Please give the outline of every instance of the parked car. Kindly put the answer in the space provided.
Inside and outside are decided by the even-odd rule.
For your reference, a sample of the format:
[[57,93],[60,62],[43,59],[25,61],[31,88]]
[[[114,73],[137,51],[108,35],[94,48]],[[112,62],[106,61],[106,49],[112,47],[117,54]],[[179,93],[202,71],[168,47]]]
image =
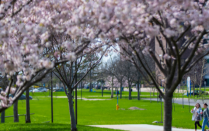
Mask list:
[[[53,91],[55,91],[59,89],[59,87],[53,87]],[[51,88],[50,87],[50,89],[51,89]]]
[[42,87],[38,89],[40,93],[41,92],[47,92],[47,89],[43,87]]
[[85,86],[84,89],[89,89],[89,86]]
[[39,92],[39,90],[37,89],[33,89],[32,93],[33,92]]
[[[20,100],[25,100],[26,98],[27,97],[23,94],[22,94],[19,99]],[[10,97],[14,97],[11,93],[9,96]],[[29,98],[30,99],[32,100],[32,97],[30,95]]]
[[98,85],[94,88],[97,89],[101,89],[101,87],[102,86]]
[[57,89],[56,92],[63,92],[64,90],[62,87],[61,89]]
[[29,92],[33,92],[33,89],[29,89]]
[[102,87],[104,89],[102,90],[107,89],[109,88],[107,87]]

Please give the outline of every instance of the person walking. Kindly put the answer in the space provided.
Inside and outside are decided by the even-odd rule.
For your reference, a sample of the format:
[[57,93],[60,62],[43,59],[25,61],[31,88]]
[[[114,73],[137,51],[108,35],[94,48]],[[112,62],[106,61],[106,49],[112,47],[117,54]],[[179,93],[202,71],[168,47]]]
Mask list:
[[203,105],[204,109],[203,113],[200,114],[203,114],[203,120],[202,127],[202,131],[206,131],[205,126],[206,124],[209,128],[208,117],[209,112],[207,103],[204,103]]
[[200,121],[202,120],[202,116],[201,113],[202,115],[202,110],[200,105],[201,104],[197,103],[194,108],[194,109],[191,110],[191,113],[193,113],[192,118],[193,121],[195,121],[195,131],[197,131],[197,127],[198,125],[201,129],[202,127],[199,122]]

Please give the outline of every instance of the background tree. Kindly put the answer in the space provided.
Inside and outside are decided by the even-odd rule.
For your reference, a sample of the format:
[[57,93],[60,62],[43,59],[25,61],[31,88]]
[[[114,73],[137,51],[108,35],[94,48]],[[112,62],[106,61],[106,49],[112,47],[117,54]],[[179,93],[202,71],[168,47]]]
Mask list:
[[186,75],[188,78],[189,76],[193,85],[193,97],[195,94],[195,86],[197,86],[198,84],[199,88],[199,95],[201,95],[201,88],[204,82],[204,76],[209,73],[209,69],[208,71],[209,65],[205,63],[207,63],[207,60],[204,58],[202,59],[198,62],[197,63]]
[[[78,18],[73,22],[78,25],[77,28],[88,23],[91,30],[102,32],[98,37],[104,41],[108,41],[112,45],[118,45],[120,48],[119,52],[122,54],[125,59],[129,59],[135,65],[139,72],[143,73],[138,63],[138,61],[148,75],[148,77],[144,76],[144,77],[149,83],[154,85],[164,100],[164,131],[171,131],[172,123],[172,98],[175,90],[185,74],[190,71],[193,66],[201,59],[208,54],[208,44],[203,45],[202,41],[208,32],[208,28],[209,10],[207,6],[209,2],[205,1],[187,0],[183,1],[169,0],[159,1],[145,0],[135,1],[118,0],[114,1],[89,1],[85,3],[80,3],[79,8],[72,14]],[[165,93],[162,92],[157,81],[157,76],[151,71],[144,58],[145,55],[150,55],[159,71],[165,79]],[[155,51],[155,47],[159,47],[159,49]],[[163,58],[158,58],[160,54]],[[186,59],[183,64],[182,59]],[[86,10],[83,10],[84,6]],[[83,12],[81,14],[77,12]]]
[[[78,84],[81,82],[84,77],[86,77],[89,72],[100,63],[100,61],[108,48],[108,46],[103,52],[101,45],[94,45],[94,48],[90,45],[86,45],[85,50],[80,51],[80,49],[75,47],[75,48],[71,46],[71,43],[79,44],[80,40],[76,38],[77,39],[72,39],[71,36],[63,34],[57,33],[55,32],[51,37],[50,39],[51,45],[48,49],[49,54],[54,54],[54,57],[51,57],[51,60],[57,61],[61,61],[65,60],[65,56],[66,57],[70,57],[70,60],[64,63],[60,63],[59,65],[55,66],[53,72],[57,77],[63,84],[65,93],[68,99],[69,110],[70,114],[71,122],[71,130],[73,131],[77,130],[75,117],[73,105],[73,98],[72,94],[74,89],[77,88]],[[87,60],[89,64],[87,68],[85,66],[86,70],[82,77],[78,77],[80,78],[79,81],[77,75],[83,73],[84,68],[83,68],[86,64]],[[102,53],[101,55],[97,54],[97,58],[95,54],[96,51],[101,51]],[[71,53],[67,56],[65,55],[69,52],[77,52],[78,54],[79,55],[75,55],[75,53]],[[64,45],[60,45],[60,43],[65,43]],[[81,46],[85,46],[82,44],[78,45]],[[96,57],[92,57],[93,54]]]
[[[41,0],[29,1],[31,2],[13,0],[12,3],[8,2],[2,2],[1,5],[2,10],[8,12],[3,12],[4,18],[0,19],[0,23],[5,26],[1,26],[2,31],[0,34],[1,39],[0,58],[1,63],[0,67],[0,71],[3,75],[5,74],[9,74],[8,77],[10,79],[10,83],[4,93],[3,91],[0,97],[1,101],[0,108],[0,113],[6,109],[16,102],[20,96],[24,93],[24,91],[36,83],[41,81],[47,74],[51,72],[54,67],[57,67],[70,61],[74,62],[78,58],[80,59],[83,55],[89,54],[96,50],[104,44],[103,44],[96,39],[101,32],[89,32],[88,35],[92,37],[94,40],[83,37],[72,35],[75,34],[73,27],[70,22],[74,19],[71,14],[71,11],[78,7],[77,5],[78,3],[74,1],[67,1],[63,0],[59,1],[49,1]],[[72,110],[72,101],[70,96],[69,99],[70,107]],[[95,65],[99,63],[99,60],[90,67],[91,68],[95,67]],[[75,124],[72,124],[72,130],[76,130]],[[9,98],[9,94],[14,94],[14,98]],[[69,92],[72,92],[71,87],[67,86],[70,88]],[[62,38],[57,41],[57,37]],[[60,37],[61,34],[66,37]],[[13,75],[18,72],[17,76]],[[71,122],[75,122],[73,119]],[[86,28],[86,26],[81,28]]]

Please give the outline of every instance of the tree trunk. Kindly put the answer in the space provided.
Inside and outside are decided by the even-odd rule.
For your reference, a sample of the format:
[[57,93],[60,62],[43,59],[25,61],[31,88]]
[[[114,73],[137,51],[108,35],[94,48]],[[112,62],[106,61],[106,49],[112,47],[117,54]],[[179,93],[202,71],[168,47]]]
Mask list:
[[[91,92],[91,85],[92,87],[91,78],[91,69],[90,71],[90,83],[89,92]],[[90,68],[91,66],[91,58],[90,60]],[[92,56],[91,57],[92,59]]]
[[74,111],[73,104],[72,93],[68,93],[68,100],[69,108],[71,123],[71,131],[77,131],[76,124],[75,116]]
[[138,98],[137,96],[138,100],[140,100],[140,93],[139,89],[140,91],[139,86],[139,80],[137,86],[138,92],[137,90],[138,94]]
[[112,86],[111,94],[111,98],[113,98],[113,88]]
[[129,100],[131,100],[132,99],[131,94],[131,85],[129,83]]
[[164,131],[171,131],[172,125],[172,96],[169,96],[165,95],[164,102]]
[[5,123],[5,110],[1,112],[1,123]]
[[122,80],[120,83],[120,100],[122,97]]
[[25,121],[26,119],[25,123],[31,123],[30,116],[30,104],[29,99],[30,101],[29,96],[29,87],[26,91],[26,117]]
[[111,98],[113,98],[113,76],[112,78],[112,87],[111,94]]
[[14,122],[19,122],[18,109],[18,101],[16,101],[13,106],[14,120]]

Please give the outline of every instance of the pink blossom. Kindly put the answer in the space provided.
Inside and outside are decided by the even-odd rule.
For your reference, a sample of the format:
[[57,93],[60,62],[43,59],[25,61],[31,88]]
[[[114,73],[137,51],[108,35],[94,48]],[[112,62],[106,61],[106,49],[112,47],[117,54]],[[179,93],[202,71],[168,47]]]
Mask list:
[[205,3],[205,0],[199,0],[200,3]]
[[6,92],[2,91],[1,90],[1,95],[4,96],[6,96]]
[[1,105],[3,108],[7,108],[8,106],[5,102],[1,101]]
[[176,27],[177,25],[177,23],[176,18],[175,20],[174,18],[170,20],[170,26],[172,27]]
[[76,59],[76,57],[75,53],[71,52],[67,54],[66,57],[67,59],[71,61],[75,61]]
[[159,26],[156,26],[152,27],[148,27],[146,28],[146,32],[151,38],[157,35],[159,35]]
[[168,28],[166,30],[165,28],[164,34],[169,38],[176,35],[176,32],[175,31]]
[[207,49],[209,48],[209,44],[204,44],[204,48]]
[[43,66],[48,69],[52,68],[54,66],[53,62],[52,62],[48,60],[44,60],[43,62]]
[[46,42],[46,47],[50,47],[51,46],[51,42]]
[[14,94],[16,90],[16,88],[11,87],[10,90],[10,94]]
[[167,54],[166,54],[162,57],[167,60],[172,59],[170,58],[172,57]]
[[7,102],[7,100],[6,96],[4,96],[0,95],[0,99],[5,103]]
[[54,55],[57,59],[58,58],[60,53],[57,51],[54,53]]

